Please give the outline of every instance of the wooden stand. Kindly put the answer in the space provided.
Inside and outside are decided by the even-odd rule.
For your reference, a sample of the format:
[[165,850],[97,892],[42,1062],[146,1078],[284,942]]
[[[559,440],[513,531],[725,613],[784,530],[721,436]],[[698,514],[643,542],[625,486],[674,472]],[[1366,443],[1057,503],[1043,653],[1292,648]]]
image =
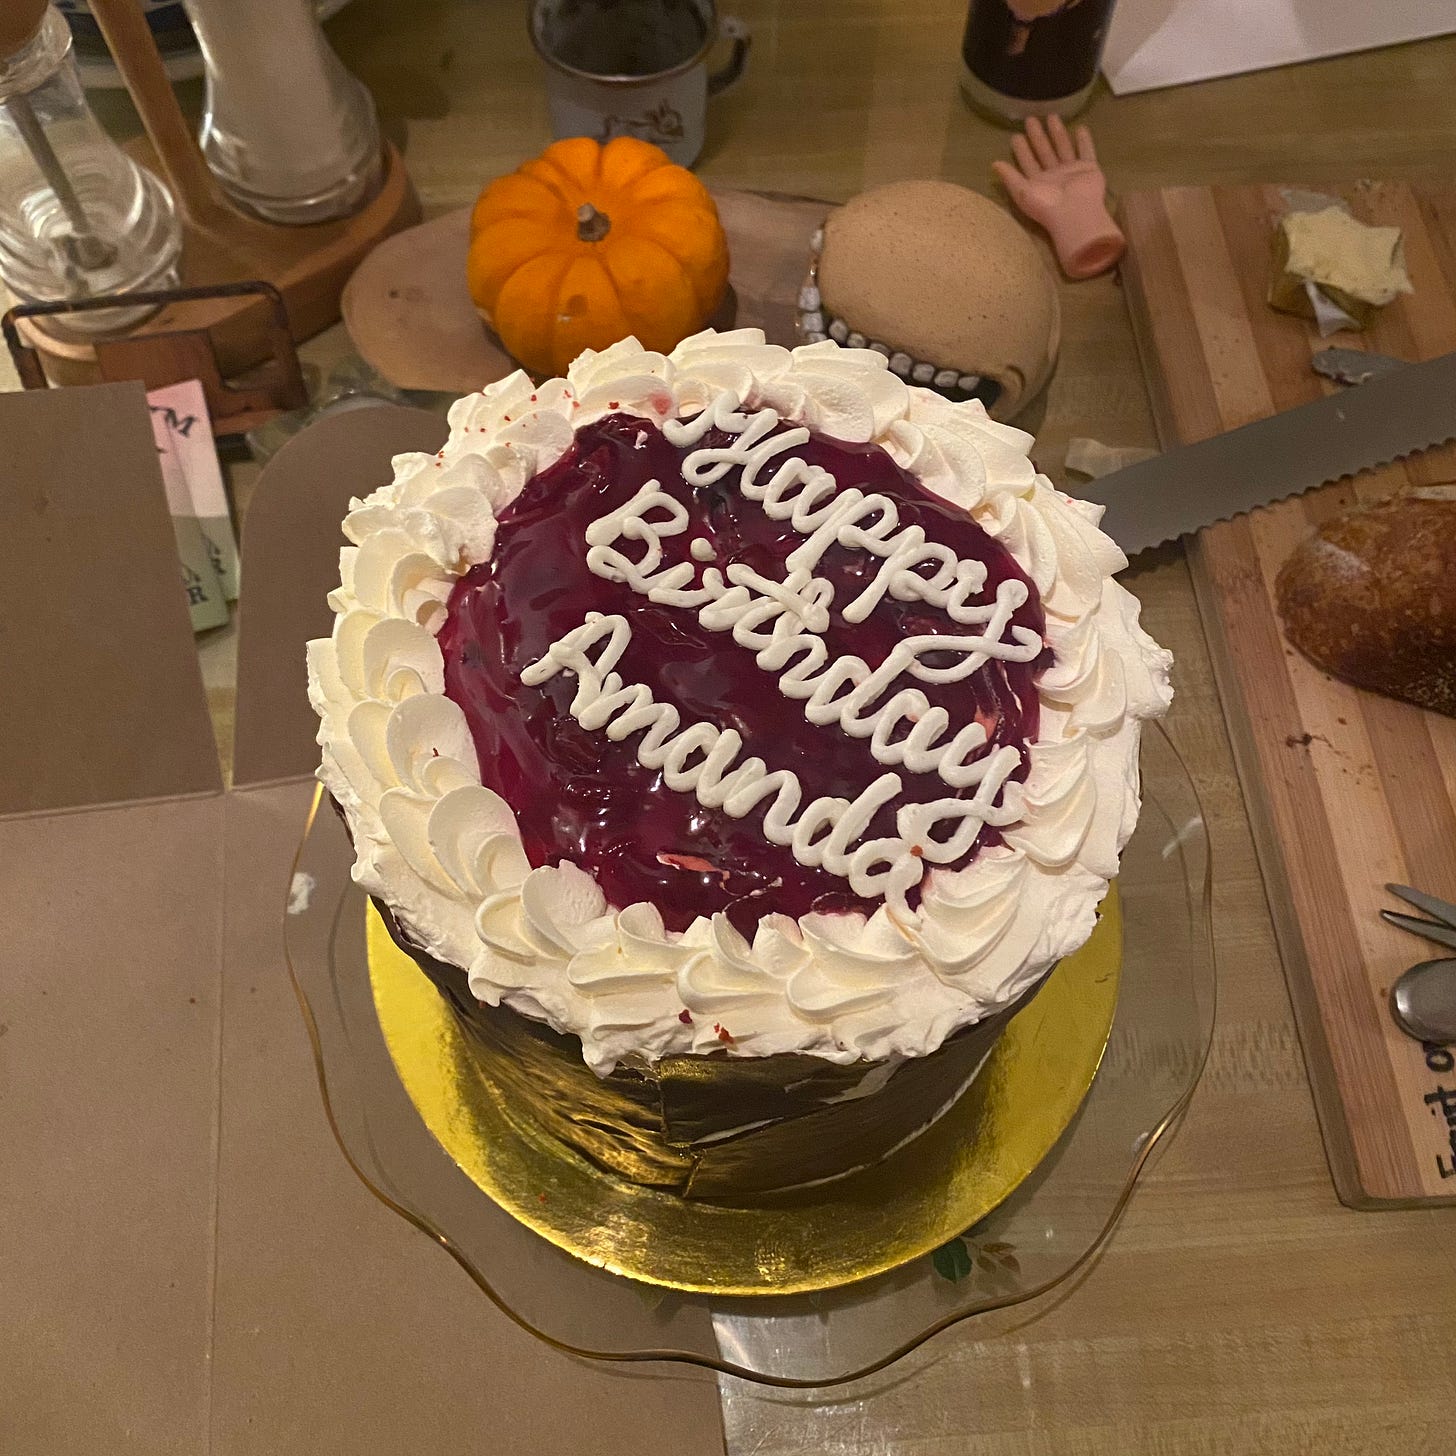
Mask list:
[[[272,224],[240,213],[227,199],[207,167],[192,130],[181,111],[136,0],[93,0],[91,7],[148,133],[127,148],[139,161],[166,177],[183,225],[182,280],[184,286],[261,279],[273,284],[283,297],[293,340],[308,338],[338,320],[343,287],[362,259],[384,238],[419,221],[420,205],[397,149],[385,143],[383,184],[374,198],[353,217],[301,227]],[[235,374],[269,357],[267,305],[256,297],[172,303],[128,333],[126,337],[154,336],[176,332],[207,332],[223,374]],[[27,320],[21,326],[27,341],[44,355],[47,376],[57,384],[91,383],[100,378],[94,347],[83,339],[54,337]]]

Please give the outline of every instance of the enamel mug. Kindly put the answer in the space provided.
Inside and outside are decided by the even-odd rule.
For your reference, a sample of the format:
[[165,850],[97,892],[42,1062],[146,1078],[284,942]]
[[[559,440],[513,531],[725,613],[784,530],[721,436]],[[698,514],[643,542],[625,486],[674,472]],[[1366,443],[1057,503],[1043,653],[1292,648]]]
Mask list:
[[[748,29],[734,17],[719,17],[714,0],[534,0],[530,15],[531,40],[546,67],[551,128],[554,137],[590,136],[604,142],[618,135],[635,135],[662,148],[675,163],[690,167],[702,150],[707,99],[735,83],[743,72],[750,41]],[[708,56],[720,39],[731,42],[731,53],[721,70],[709,73]]]

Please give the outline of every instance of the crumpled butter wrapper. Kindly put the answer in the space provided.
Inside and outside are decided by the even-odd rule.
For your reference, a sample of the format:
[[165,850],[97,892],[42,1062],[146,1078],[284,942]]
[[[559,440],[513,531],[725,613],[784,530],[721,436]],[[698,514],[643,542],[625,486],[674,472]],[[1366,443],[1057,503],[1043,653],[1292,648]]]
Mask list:
[[1365,224],[1356,219],[1343,199],[1319,193],[1290,189],[1282,194],[1287,210],[1277,224],[1272,238],[1273,270],[1267,299],[1273,308],[1314,320],[1322,338],[1341,330],[1361,331],[1370,325],[1377,311],[1400,294],[1413,292],[1405,264],[1401,229]]
[[1064,464],[1067,471],[1093,479],[1097,479],[1129,466],[1154,457],[1158,452],[1149,448],[1110,446],[1091,438],[1076,437],[1069,440]]

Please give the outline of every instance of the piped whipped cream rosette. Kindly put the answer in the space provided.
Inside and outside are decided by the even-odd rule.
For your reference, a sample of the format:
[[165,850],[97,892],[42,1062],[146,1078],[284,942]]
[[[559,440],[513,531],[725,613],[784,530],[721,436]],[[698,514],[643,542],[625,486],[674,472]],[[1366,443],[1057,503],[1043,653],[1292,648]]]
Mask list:
[[466,971],[471,994],[576,1037],[592,1069],[705,1052],[752,1058],[802,1052],[835,1064],[925,1056],[962,1029],[1010,1006],[1087,936],[1138,811],[1138,724],[1167,708],[1169,657],[1139,628],[1137,602],[1111,578],[1126,560],[1097,527],[1097,510],[1060,494],[1029,462],[1030,436],[896,377],[880,354],[820,343],[787,351],[746,330],[695,335],[666,356],[624,340],[539,388],[520,373],[456,403],[442,452],[396,458],[393,483],[350,505],[332,637],[309,644],[310,696],[320,716],[321,777],[346,816],[356,849],[355,877],[425,954]]

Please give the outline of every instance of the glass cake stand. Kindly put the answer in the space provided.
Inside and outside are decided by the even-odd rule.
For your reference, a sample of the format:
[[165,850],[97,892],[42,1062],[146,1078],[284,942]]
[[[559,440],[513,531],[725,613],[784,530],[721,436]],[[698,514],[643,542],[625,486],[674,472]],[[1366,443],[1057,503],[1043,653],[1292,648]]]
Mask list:
[[[366,934],[367,899],[349,877],[352,849],[337,815],[317,800],[299,851],[294,874],[309,877],[311,894],[291,896],[285,936],[291,973],[313,1045],[326,1113],[345,1159],[375,1196],[438,1243],[507,1317],[567,1354],[611,1361],[676,1361],[778,1388],[820,1388],[855,1381],[882,1369],[952,1325],[1037,1299],[1081,1270],[1109,1237],[1139,1177],[1177,1125],[1202,1069],[1211,1036],[1215,1001],[1206,828],[1193,785],[1169,737],[1156,724],[1143,732],[1143,813],[1120,872],[1121,962],[1111,1026],[1091,1086],[1055,1136],[1035,1145],[1036,1161],[979,1221],[885,1273],[809,1293],[775,1294],[769,1276],[752,1296],[681,1292],[630,1279],[567,1253],[511,1215],[446,1151],[498,1124],[469,1116],[482,1087],[461,1063],[445,1114],[412,1101],[398,1073],[375,999]],[[876,1188],[900,1200],[899,1222],[944,1230],[946,1211],[897,1187],[896,1153],[875,1179],[825,1185],[815,1196],[816,1239],[862,1243],[866,1229],[886,1227]],[[584,1176],[600,1181],[591,1216],[596,1263],[629,1268],[644,1239],[635,1193],[561,1148],[562,1177],[541,1179],[543,1212]],[[804,1284],[798,1264],[844,1267],[832,1247],[806,1253],[802,1240],[786,1240],[781,1252],[760,1238],[755,1258],[771,1272],[781,1256],[786,1282]],[[704,1205],[697,1214],[703,1287],[712,1286],[716,1229],[724,1241],[740,1238],[741,1214]],[[1036,1047],[1038,1063],[1052,1090],[1067,1079],[1058,1044]],[[1020,1139],[1019,1127],[993,1123],[983,1148],[959,1156],[996,1158],[996,1139]],[[885,1235],[908,1248],[930,1247],[898,1226]]]

